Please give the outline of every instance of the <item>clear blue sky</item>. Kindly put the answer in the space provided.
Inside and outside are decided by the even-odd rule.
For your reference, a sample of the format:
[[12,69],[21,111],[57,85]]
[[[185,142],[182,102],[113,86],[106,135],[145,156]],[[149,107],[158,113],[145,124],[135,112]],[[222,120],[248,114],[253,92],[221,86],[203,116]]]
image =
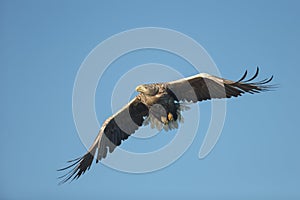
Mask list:
[[[0,85],[1,91],[0,106],[1,132],[0,149],[1,162],[0,169],[0,199],[77,199],[88,198],[119,199],[163,199],[167,197],[175,199],[186,197],[190,199],[300,199],[300,155],[299,110],[300,95],[298,91],[300,31],[300,1],[177,1],[82,1],[78,2],[72,1],[0,1]],[[241,98],[228,101],[226,121],[221,138],[209,156],[202,160],[198,159],[199,147],[203,140],[204,129],[200,128],[196,138],[192,145],[180,159],[170,166],[162,170],[146,174],[128,174],[116,171],[100,164],[96,165],[78,181],[61,186],[57,186],[57,168],[64,166],[66,160],[76,157],[84,153],[85,149],[76,133],[72,112],[72,98],[73,84],[80,65],[89,52],[100,42],[117,33],[130,29],[144,26],[154,26],[174,29],[192,37],[206,49],[216,63],[225,78],[238,79],[246,68],[253,72],[256,66],[260,66],[263,77],[274,74],[274,83],[281,84],[277,91],[256,95],[246,95]],[[179,63],[188,68],[187,63],[166,55],[160,59],[159,53],[150,51],[127,57],[126,64],[136,65],[151,62],[156,62],[170,65]],[[102,123],[111,113],[108,100],[106,105],[96,104],[98,120]],[[204,103],[199,107],[209,116],[209,103]],[[115,82],[108,81],[109,90]],[[112,72],[117,74],[117,66]]]

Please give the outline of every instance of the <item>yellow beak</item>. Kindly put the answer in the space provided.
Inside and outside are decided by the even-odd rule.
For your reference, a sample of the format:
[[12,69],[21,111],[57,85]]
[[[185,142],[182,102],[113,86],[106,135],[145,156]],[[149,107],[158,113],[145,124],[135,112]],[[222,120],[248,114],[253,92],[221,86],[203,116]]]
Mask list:
[[138,92],[142,92],[143,91],[143,87],[140,85],[138,86],[137,86],[135,90]]

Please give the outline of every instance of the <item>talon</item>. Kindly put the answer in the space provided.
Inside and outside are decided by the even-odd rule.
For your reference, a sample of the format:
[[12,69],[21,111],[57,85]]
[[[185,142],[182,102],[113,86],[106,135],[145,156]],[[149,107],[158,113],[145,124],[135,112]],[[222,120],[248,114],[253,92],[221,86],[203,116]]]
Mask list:
[[161,120],[164,124],[168,124],[168,121],[166,117],[162,116],[161,115]]
[[174,119],[172,113],[168,113],[168,120],[171,121]]

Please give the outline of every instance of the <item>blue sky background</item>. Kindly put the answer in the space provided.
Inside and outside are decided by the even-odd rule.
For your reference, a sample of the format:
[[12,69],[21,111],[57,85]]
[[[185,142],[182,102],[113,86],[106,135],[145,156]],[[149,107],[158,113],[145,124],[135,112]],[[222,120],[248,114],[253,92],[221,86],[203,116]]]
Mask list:
[[[300,182],[299,108],[300,96],[298,92],[300,29],[300,1],[177,1],[79,1],[0,1],[0,89],[1,93],[0,104],[1,133],[0,148],[1,163],[0,168],[0,199],[80,199],[84,198],[123,199],[163,199],[167,198],[180,199],[186,197],[190,199],[300,199]],[[55,170],[65,165],[65,161],[83,154],[85,150],[76,132],[72,114],[72,96],[73,84],[80,65],[89,52],[100,42],[117,33],[130,29],[144,26],[154,26],[174,29],[190,36],[203,46],[212,57],[224,77],[238,80],[246,68],[254,72],[256,66],[261,66],[261,77],[275,76],[274,83],[281,84],[277,91],[256,95],[248,95],[238,99],[228,101],[226,121],[221,138],[210,155],[203,160],[198,160],[198,153],[209,118],[210,103],[204,103],[200,105],[203,123],[193,144],[180,159],[170,166],[162,170],[146,174],[128,174],[116,171],[100,164],[96,165],[78,181],[61,186],[57,186],[59,173]],[[130,56],[124,60],[128,69],[139,64],[154,62],[177,66],[182,65],[182,74],[192,75],[191,66],[178,57],[163,55],[156,51],[143,51]],[[111,113],[108,100],[96,105],[98,119],[102,123]],[[115,82],[107,79],[108,93]],[[106,73],[118,73],[116,67]],[[101,97],[97,94],[97,102]],[[121,60],[115,63],[122,64]]]

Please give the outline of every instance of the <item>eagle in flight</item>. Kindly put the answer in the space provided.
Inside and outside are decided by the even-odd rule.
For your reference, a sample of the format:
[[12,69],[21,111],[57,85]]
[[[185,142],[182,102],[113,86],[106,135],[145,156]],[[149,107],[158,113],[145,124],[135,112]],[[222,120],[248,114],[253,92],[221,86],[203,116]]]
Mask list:
[[239,81],[233,81],[221,78],[205,73],[201,73],[193,76],[170,82],[147,84],[137,86],[136,91],[140,93],[119,111],[107,119],[103,124],[96,138],[86,154],[76,159],[69,161],[72,164],[57,171],[62,171],[71,168],[69,172],[58,178],[62,179],[61,183],[76,179],[85,173],[91,166],[95,157],[97,163],[106,157],[108,152],[112,153],[116,147],[120,145],[123,140],[125,140],[141,126],[150,124],[152,128],[156,128],[160,130],[169,130],[178,128],[178,122],[183,120],[181,115],[182,111],[187,109],[186,102],[193,103],[206,100],[224,98],[238,97],[245,93],[257,93],[269,90],[273,86],[267,84],[272,80],[273,76],[263,80],[255,82],[251,82],[258,76],[259,68],[257,68],[256,73],[250,79],[246,80],[247,70]]

